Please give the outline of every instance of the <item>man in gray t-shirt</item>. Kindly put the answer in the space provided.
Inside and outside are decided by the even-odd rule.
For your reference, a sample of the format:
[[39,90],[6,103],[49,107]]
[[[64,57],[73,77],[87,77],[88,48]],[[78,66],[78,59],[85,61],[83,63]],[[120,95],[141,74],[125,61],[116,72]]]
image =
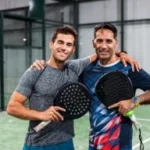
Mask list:
[[[39,70],[35,69],[31,70],[29,69],[25,72],[20,81],[17,87],[13,93],[10,99],[7,109],[8,114],[17,117],[21,119],[29,120],[29,126],[23,150],[68,150],[74,150],[72,139],[74,135],[73,125],[73,121],[69,120],[70,121],[63,120],[63,116],[58,112],[62,111],[66,111],[62,108],[57,106],[53,106],[54,98],[56,93],[60,88],[61,86],[70,81],[77,81],[79,76],[82,72],[89,64],[89,63],[93,61],[98,57],[95,55],[82,59],[66,61],[71,55],[75,49],[76,31],[69,26],[62,27],[57,28],[55,32],[50,43],[51,54],[50,58],[47,62],[44,70]],[[42,120],[46,121],[50,120],[52,122],[39,132],[34,132],[33,128]],[[29,99],[29,109],[23,104]]]

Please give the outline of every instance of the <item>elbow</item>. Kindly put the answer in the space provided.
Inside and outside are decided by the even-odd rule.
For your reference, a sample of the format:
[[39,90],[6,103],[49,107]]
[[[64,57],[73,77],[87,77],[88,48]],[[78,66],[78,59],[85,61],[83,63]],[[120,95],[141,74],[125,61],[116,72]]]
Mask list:
[[7,114],[11,115],[11,108],[8,104],[6,111],[7,111]]
[[9,104],[8,105],[6,109],[7,113],[7,114],[12,115],[13,115],[14,109],[13,105]]

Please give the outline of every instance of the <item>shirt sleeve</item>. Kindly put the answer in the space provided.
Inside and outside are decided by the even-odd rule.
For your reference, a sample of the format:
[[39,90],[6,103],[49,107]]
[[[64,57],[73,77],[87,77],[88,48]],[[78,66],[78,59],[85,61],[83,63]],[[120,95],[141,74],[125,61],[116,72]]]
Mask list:
[[87,56],[86,58],[71,60],[67,61],[68,67],[69,67],[78,74],[78,77],[90,63],[90,60]]
[[38,70],[32,69],[34,70],[29,69],[28,70],[27,69],[21,78],[18,85],[17,86],[15,90],[17,92],[27,97],[30,97],[31,94],[33,89],[34,84],[36,81],[38,73],[37,74]]
[[138,89],[137,88],[141,89],[145,91],[150,89],[150,76],[147,72],[142,69],[138,72],[137,71],[133,72],[131,71],[129,74],[129,78],[131,79],[133,86],[134,89]]

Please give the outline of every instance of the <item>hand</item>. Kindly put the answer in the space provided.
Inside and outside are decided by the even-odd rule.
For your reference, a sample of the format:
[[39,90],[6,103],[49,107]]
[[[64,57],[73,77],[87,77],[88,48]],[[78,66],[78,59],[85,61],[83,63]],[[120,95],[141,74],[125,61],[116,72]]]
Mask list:
[[134,109],[135,105],[132,101],[131,99],[127,100],[124,100],[114,104],[108,107],[108,109],[110,109],[118,107],[118,110],[120,114],[124,115],[131,110]]
[[63,121],[64,120],[63,116],[58,112],[61,111],[65,112],[65,109],[58,106],[51,106],[51,107],[46,110],[47,111],[41,112],[40,120],[46,121],[50,120],[51,121]]
[[123,64],[125,68],[127,65],[128,62],[131,66],[133,72],[134,71],[136,70],[139,71],[141,68],[139,63],[134,59],[127,54],[122,52],[120,54],[121,61]]
[[38,69],[39,70],[44,69],[44,65],[47,63],[43,60],[35,60],[35,61],[30,67],[30,69],[33,69],[34,67]]

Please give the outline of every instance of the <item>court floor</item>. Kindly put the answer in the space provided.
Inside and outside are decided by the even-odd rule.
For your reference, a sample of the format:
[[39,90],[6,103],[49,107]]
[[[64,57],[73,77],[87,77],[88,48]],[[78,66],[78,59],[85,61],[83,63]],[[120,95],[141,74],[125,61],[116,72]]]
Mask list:
[[[22,146],[24,142],[25,134],[27,129],[28,123],[28,121],[20,120],[16,118],[9,116],[8,116],[6,112],[1,112],[0,115],[0,150],[21,150]],[[87,150],[88,148],[88,138],[89,128],[88,115],[85,115],[85,116],[75,121],[75,131],[76,135],[74,139],[75,146],[76,150]],[[139,121],[142,125],[142,135],[145,148],[145,150],[150,150],[150,106],[142,106],[135,110],[135,113]],[[139,143],[138,136],[138,132],[134,130],[133,146],[133,150],[139,150]]]

